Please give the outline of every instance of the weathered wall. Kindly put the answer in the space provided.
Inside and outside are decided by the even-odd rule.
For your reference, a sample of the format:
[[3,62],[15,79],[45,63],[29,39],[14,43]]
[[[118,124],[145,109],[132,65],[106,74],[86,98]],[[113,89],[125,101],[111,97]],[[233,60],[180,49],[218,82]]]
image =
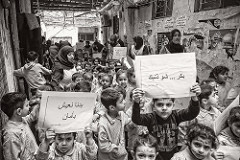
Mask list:
[[[209,74],[211,68],[209,67],[214,67],[218,65],[224,65],[230,68],[231,72],[230,75],[233,79],[232,84],[235,86],[239,85],[240,81],[240,46],[239,48],[240,40],[240,32],[237,36],[237,31],[240,26],[240,6],[230,7],[222,9],[209,10],[209,11],[194,12],[194,4],[195,0],[175,0],[174,3],[172,17],[162,18],[152,20],[152,5],[148,6],[141,7],[138,9],[128,9],[129,28],[127,30],[129,41],[132,41],[131,37],[138,35],[143,35],[147,33],[147,30],[152,30],[155,37],[157,38],[158,33],[170,32],[171,30],[175,28],[179,29],[182,33],[182,40],[186,39],[186,44],[189,45],[189,38],[193,37],[194,34],[200,35],[204,37],[201,43],[203,47],[199,49],[194,42],[191,46],[187,46],[188,52],[196,52],[197,58],[199,60],[198,73],[201,80],[207,78]],[[218,29],[206,23],[199,23],[198,20],[212,19],[210,18],[218,18],[221,20],[220,29]],[[225,49],[226,47],[224,41],[229,39],[233,42],[234,48],[230,49]],[[233,58],[229,57],[227,53],[232,52],[236,54]],[[150,26],[145,24],[149,22]],[[182,21],[178,19],[182,17]]]
[[[14,60],[13,50],[12,46],[11,35],[10,30],[9,21],[6,21],[6,17],[8,17],[10,13],[9,10],[3,9],[1,5],[0,6],[0,35],[1,51],[1,55],[4,59],[5,66],[3,67],[7,70],[6,71],[2,70],[2,74],[6,74],[7,85],[8,86],[3,88],[7,88],[9,89],[5,92],[11,91],[15,91],[17,87],[16,88],[16,84],[14,80],[13,71],[15,67]],[[4,83],[0,85],[5,85]],[[5,18],[4,16],[5,14]]]

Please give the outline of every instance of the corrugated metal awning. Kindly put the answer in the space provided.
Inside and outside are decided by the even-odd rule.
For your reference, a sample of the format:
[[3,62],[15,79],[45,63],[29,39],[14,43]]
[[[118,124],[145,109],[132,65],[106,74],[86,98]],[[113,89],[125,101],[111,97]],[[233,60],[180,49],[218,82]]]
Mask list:
[[89,11],[92,9],[96,9],[96,7],[100,7],[104,0],[32,0],[33,9],[36,10],[55,10],[80,11]]

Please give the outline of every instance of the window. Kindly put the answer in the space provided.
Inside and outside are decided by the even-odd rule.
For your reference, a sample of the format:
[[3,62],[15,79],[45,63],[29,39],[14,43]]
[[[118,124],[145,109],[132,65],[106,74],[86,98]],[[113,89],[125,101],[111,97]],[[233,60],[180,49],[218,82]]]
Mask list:
[[221,8],[225,8],[231,6],[236,6],[240,5],[240,1],[238,0],[195,0],[195,12],[203,11],[205,10],[209,10]]
[[78,37],[79,35],[79,40],[88,41],[94,41],[94,33],[79,33]]
[[152,18],[159,18],[168,17],[172,16],[173,4],[173,0],[156,0],[156,2],[154,2],[153,9],[153,15],[154,17]]

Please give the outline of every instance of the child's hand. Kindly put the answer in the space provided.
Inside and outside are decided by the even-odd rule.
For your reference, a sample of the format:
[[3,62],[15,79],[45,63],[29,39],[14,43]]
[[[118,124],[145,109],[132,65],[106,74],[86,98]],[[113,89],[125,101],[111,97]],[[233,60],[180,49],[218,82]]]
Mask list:
[[196,93],[196,96],[199,96],[201,93],[201,86],[200,88],[199,84],[196,84],[192,86],[190,90],[191,92]]
[[141,103],[140,102],[143,97],[143,95],[146,93],[144,91],[138,88],[137,88],[133,90],[133,96],[132,96],[134,101],[137,103]]
[[224,157],[224,153],[220,152],[214,152],[213,157],[217,160],[223,160],[225,156]]
[[44,138],[45,143],[49,144],[48,145],[53,142],[56,135],[54,130],[50,129],[48,129],[47,131],[46,129],[45,136],[45,140]]

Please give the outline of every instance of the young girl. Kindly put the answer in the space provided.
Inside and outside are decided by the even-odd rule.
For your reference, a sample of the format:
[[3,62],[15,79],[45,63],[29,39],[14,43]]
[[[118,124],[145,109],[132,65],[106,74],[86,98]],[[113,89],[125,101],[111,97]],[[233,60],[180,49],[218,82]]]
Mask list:
[[213,130],[213,129],[202,124],[193,124],[189,126],[187,133],[187,139],[188,143],[186,148],[183,150],[177,153],[175,153],[171,160],[215,160],[213,159],[215,158],[211,157],[212,149],[216,149],[217,147],[217,138]]
[[132,152],[132,156],[134,160],[161,160],[161,158],[156,156],[158,156],[158,147],[157,140],[153,137],[149,135],[145,137],[141,137],[135,140],[134,147]]
[[218,137],[220,142],[220,144],[225,145],[233,146],[237,146],[240,147],[240,114],[240,106],[238,106],[231,109],[230,112],[228,119],[228,127],[222,131]]
[[[240,106],[239,106],[232,108],[230,111],[228,119],[228,126],[226,129],[222,130],[218,136],[218,137],[220,144],[218,150],[215,155],[216,155],[216,157],[220,159],[220,157],[225,157],[225,159],[239,159],[240,157]],[[234,154],[234,155],[227,152],[226,152],[224,156],[224,152],[226,147],[230,152],[232,149],[232,153],[234,152],[237,154]],[[227,153],[229,154],[226,154]]]
[[102,84],[101,88],[99,88],[96,92],[98,96],[97,95],[97,99],[95,105],[93,118],[93,122],[95,122],[105,113],[106,109],[101,103],[101,94],[103,90],[111,86],[112,84],[113,78],[112,76],[108,74],[104,74],[103,76],[102,74],[101,81],[101,86]]
[[215,80],[217,84],[217,87],[219,99],[219,104],[222,109],[222,111],[236,98],[238,94],[237,95],[237,90],[235,88],[231,88],[231,86],[228,80],[229,76],[228,77],[229,71],[229,69],[227,67],[223,66],[216,66],[211,72],[209,78],[211,78]]
[[131,68],[127,70],[127,73],[128,83],[130,87],[135,88],[136,86],[136,81],[135,77],[134,68]]
[[130,95],[131,91],[133,88],[129,86],[128,81],[127,75],[127,71],[125,70],[120,69],[116,74],[116,80],[117,84],[125,89],[126,93],[126,104],[125,111],[126,111],[132,106],[132,102],[130,98]]

